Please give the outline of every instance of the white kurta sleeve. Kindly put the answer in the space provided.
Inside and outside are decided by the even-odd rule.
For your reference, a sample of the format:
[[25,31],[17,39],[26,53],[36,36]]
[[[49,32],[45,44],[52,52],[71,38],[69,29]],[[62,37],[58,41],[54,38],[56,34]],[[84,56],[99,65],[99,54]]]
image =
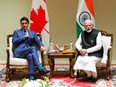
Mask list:
[[82,48],[81,42],[82,44],[81,34],[80,34],[78,39],[77,40],[75,44],[75,47],[79,50],[83,49]]
[[97,36],[96,43],[97,44],[93,47],[86,49],[87,51],[87,53],[92,53],[97,51],[101,49],[102,45],[102,36],[100,31]]

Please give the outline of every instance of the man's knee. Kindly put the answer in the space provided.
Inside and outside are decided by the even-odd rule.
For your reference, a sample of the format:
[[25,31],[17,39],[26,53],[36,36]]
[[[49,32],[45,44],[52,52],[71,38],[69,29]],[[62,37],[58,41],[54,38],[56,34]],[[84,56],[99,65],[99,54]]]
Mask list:
[[32,54],[28,54],[26,58],[28,60],[32,60]]

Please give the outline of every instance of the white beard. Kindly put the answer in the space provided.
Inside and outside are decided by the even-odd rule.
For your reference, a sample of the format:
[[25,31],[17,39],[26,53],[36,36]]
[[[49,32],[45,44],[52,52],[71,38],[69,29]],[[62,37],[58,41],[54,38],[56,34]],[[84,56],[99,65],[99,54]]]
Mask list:
[[85,31],[89,33],[93,30],[91,28],[91,30],[90,30]]

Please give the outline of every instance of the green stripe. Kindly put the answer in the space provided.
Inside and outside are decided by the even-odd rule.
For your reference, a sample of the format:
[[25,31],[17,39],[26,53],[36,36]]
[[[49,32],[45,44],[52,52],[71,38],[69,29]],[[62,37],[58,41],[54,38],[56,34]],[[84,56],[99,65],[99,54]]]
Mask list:
[[76,22],[76,31],[77,39],[82,31],[83,31],[79,24]]

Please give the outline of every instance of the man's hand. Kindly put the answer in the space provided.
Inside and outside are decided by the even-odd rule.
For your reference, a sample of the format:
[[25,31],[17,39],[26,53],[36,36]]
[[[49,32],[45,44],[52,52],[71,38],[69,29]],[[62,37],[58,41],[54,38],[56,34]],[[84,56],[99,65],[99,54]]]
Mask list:
[[83,56],[87,53],[86,49],[83,49],[79,50],[80,54]]
[[45,47],[44,46],[40,46],[40,50],[43,51],[45,51]]

